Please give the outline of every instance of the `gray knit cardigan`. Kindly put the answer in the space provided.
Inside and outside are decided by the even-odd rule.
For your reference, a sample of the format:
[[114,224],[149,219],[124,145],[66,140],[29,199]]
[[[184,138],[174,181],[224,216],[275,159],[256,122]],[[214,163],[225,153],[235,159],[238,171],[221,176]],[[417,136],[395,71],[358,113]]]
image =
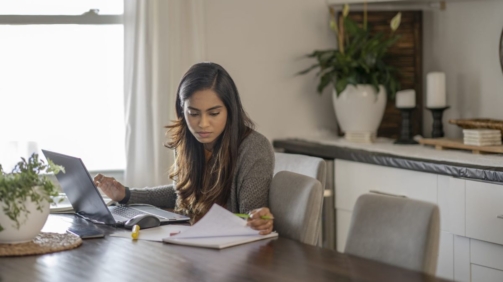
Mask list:
[[[273,177],[274,161],[274,152],[271,143],[263,135],[253,130],[243,141],[239,147],[238,154],[237,166],[235,170],[231,189],[231,193],[227,203],[227,209],[235,213],[247,213],[255,208],[268,207],[268,202],[269,188]],[[173,184],[163,186],[147,188],[134,188],[130,189],[130,197],[127,204],[140,203],[144,203],[149,204],[163,208],[174,208],[176,203],[177,196]]]

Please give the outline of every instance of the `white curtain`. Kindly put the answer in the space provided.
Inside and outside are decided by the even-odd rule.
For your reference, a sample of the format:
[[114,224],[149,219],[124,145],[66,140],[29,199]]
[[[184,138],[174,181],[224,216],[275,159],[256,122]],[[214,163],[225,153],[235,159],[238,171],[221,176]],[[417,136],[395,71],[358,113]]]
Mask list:
[[163,127],[175,119],[175,102],[177,86],[183,74],[193,64],[204,60],[204,0],[125,0],[124,24],[125,46],[125,109],[126,131],[126,167],[124,184],[130,187],[138,187],[153,186],[170,183],[168,172],[174,158],[173,152],[163,146],[166,140],[166,131]]

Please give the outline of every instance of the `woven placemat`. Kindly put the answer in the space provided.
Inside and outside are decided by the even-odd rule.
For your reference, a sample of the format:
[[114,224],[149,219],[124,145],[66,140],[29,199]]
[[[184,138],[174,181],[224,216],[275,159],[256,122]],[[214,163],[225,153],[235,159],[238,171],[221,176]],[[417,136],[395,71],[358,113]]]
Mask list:
[[79,237],[71,234],[49,233],[45,233],[43,232],[38,235],[30,242],[15,244],[0,244],[0,257],[5,256],[20,256],[44,254],[49,253],[72,249],[77,247],[82,244],[82,239]]

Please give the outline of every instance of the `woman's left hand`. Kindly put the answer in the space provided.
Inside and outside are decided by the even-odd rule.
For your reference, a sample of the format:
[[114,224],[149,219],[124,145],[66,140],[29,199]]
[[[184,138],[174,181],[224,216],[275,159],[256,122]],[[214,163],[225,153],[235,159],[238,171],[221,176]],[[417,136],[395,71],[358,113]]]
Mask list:
[[[274,218],[270,211],[267,207],[257,209],[253,210],[249,213],[248,223],[246,224],[252,228],[252,229],[259,230],[261,235],[266,235],[272,232],[273,228],[273,224]],[[271,219],[265,219],[261,217],[267,217]]]

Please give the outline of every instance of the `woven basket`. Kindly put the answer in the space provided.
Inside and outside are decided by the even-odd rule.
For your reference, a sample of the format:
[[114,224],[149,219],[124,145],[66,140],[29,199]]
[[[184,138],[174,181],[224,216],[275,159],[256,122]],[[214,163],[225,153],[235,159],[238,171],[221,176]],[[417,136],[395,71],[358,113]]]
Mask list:
[[450,119],[449,123],[457,125],[462,128],[465,129],[496,129],[501,131],[503,136],[503,121],[499,120],[489,119]]

